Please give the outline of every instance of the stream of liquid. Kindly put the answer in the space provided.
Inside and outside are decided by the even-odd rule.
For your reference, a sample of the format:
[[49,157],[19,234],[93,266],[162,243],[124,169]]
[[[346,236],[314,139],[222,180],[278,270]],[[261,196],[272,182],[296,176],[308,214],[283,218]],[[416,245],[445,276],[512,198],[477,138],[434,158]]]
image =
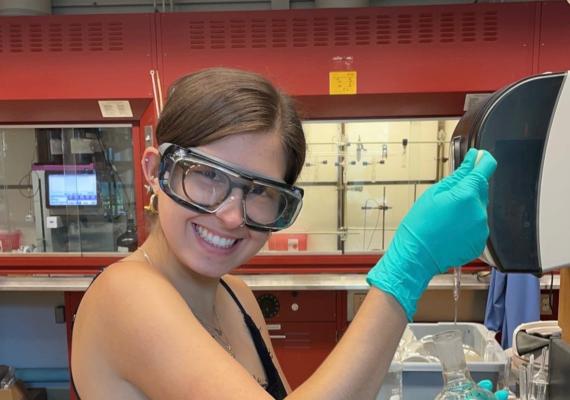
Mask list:
[[457,324],[458,312],[458,306],[460,294],[461,282],[461,267],[457,267],[454,271],[454,285],[453,289],[454,309],[454,324]]

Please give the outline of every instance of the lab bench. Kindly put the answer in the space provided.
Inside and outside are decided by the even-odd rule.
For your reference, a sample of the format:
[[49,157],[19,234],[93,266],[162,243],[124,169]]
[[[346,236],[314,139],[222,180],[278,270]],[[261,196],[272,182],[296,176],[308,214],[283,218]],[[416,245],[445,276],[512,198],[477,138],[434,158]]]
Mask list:
[[[368,289],[364,274],[344,274],[324,273],[322,274],[243,274],[239,275],[248,285],[253,290],[329,290],[352,291],[363,291]],[[85,291],[93,279],[94,275],[38,274],[31,275],[27,274],[23,275],[12,274],[0,276],[0,291]],[[487,290],[489,283],[487,278],[480,279],[474,274],[462,274],[461,283],[464,290]],[[449,290],[453,288],[453,276],[449,274],[443,274],[434,277],[429,283],[428,290]],[[546,275],[540,278],[541,289],[551,289],[551,277]],[[559,275],[554,275],[552,283],[552,289],[558,289],[560,285]]]
[[[328,355],[348,326],[366,294],[368,287],[363,273],[316,273],[310,274],[241,274],[240,276],[253,290],[265,315],[275,351],[292,387],[296,387],[306,379]],[[29,275],[0,275],[0,317],[12,323],[4,325],[3,333],[15,349],[24,349],[21,354],[13,354],[19,350],[6,351],[8,356],[4,363],[23,363],[31,369],[48,366],[66,369],[71,327],[70,323],[85,291],[94,278],[93,274],[86,275],[52,274]],[[454,275],[445,274],[434,277],[418,306],[416,321],[449,321],[453,314],[452,292]],[[460,321],[482,321],[489,283],[487,277],[481,278],[475,273],[462,273],[462,288],[459,313]],[[557,291],[560,284],[559,276],[555,275],[551,281],[551,276],[545,276],[540,279],[541,289]],[[59,316],[54,319],[54,309]],[[33,338],[28,338],[31,329]],[[43,354],[39,360],[37,354]]]

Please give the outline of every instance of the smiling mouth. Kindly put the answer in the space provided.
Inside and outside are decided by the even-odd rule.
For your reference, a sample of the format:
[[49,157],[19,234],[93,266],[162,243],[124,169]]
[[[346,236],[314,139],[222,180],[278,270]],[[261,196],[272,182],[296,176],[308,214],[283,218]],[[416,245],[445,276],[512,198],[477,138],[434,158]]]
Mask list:
[[195,230],[199,237],[203,240],[208,244],[214,247],[222,249],[228,249],[232,247],[242,239],[228,238],[222,237],[215,234],[202,226],[195,224],[193,224]]

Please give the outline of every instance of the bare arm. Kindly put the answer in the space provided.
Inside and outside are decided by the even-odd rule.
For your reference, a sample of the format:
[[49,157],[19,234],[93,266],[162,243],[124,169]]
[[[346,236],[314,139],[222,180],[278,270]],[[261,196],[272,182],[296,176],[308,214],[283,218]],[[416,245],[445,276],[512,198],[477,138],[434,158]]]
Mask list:
[[302,385],[287,398],[298,399],[323,398],[334,400],[347,399],[372,399],[376,397],[406,325],[406,319],[403,310],[394,298],[372,287],[344,336],[329,356],[313,375]]
[[[383,379],[390,365],[393,356],[406,325],[405,315],[401,307],[392,296],[386,294],[377,289],[372,288],[344,336],[329,356],[308,380],[286,398],[291,399],[310,399],[315,398],[338,399],[375,399],[378,393]],[[243,282],[234,277],[233,282],[240,290],[241,298],[256,321],[262,328],[264,335],[268,335],[261,311],[251,291]],[[267,338],[268,346],[272,345]]]
[[[233,399],[270,399],[270,397],[244,368],[215,342],[188,310],[188,306],[175,290],[152,274],[145,271],[134,275],[123,265],[111,274],[103,274],[93,286],[85,305],[90,318],[98,320],[92,326],[97,330],[91,344],[99,349],[109,369],[115,373],[120,381],[126,382],[151,399],[197,399],[212,398],[228,400]],[[300,387],[287,397],[291,399],[362,399],[375,397],[406,323],[403,311],[391,297],[373,288],[344,337],[320,368]],[[74,355],[74,366],[82,363],[79,353]],[[78,369],[79,387],[81,393],[81,369]],[[84,395],[83,400],[98,397]],[[82,340],[79,334],[77,340]]]

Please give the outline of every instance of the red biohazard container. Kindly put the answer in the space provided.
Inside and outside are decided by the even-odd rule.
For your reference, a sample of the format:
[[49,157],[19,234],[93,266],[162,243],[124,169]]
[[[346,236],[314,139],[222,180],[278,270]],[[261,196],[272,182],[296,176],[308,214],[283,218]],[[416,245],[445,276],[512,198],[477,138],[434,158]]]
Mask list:
[[307,234],[273,234],[270,238],[268,242],[268,246],[269,250],[276,251],[303,251],[307,250]]
[[0,230],[0,252],[9,252],[18,249],[20,246],[21,238],[22,234],[20,230],[11,230],[13,231]]

